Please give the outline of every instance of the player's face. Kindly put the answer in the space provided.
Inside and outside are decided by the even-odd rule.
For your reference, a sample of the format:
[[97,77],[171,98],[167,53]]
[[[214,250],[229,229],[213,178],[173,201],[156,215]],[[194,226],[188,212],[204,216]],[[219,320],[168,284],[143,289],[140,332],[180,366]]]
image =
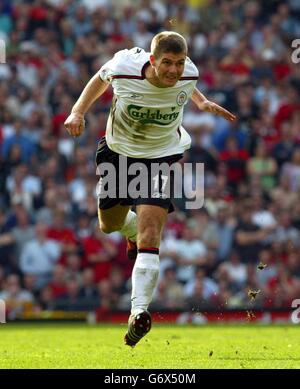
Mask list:
[[160,87],[171,87],[175,85],[182,75],[184,70],[186,55],[185,53],[178,54],[170,53],[164,53],[158,58],[152,57],[151,63],[155,71],[155,74],[157,78],[157,82]]

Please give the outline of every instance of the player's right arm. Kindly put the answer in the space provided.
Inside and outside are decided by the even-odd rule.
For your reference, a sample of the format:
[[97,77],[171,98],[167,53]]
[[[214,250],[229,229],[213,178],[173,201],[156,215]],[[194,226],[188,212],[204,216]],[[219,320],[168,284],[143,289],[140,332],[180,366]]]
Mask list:
[[74,105],[72,109],[71,113],[65,121],[64,125],[69,134],[73,136],[80,136],[84,129],[85,125],[85,121],[84,116],[94,101],[102,95],[108,87],[109,83],[105,82],[99,77],[99,73],[96,73],[90,80],[85,87],[77,101]]

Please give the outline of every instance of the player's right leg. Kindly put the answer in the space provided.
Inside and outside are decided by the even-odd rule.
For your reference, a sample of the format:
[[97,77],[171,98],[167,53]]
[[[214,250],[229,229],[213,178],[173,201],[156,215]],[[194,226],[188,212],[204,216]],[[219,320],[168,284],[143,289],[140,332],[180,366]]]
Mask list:
[[[159,272],[159,248],[163,228],[166,222],[168,212],[168,208],[164,208],[160,206],[148,204],[137,205],[138,225],[138,254],[132,274],[131,314],[128,323],[128,329],[124,339],[126,345],[133,347],[151,330],[151,316],[148,311],[148,307],[151,301],[157,283]],[[169,207],[168,201],[164,206]]]

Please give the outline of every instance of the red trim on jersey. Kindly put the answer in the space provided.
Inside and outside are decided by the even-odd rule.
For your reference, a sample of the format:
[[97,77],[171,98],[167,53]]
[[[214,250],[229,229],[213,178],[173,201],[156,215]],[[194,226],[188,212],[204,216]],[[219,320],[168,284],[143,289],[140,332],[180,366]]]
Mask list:
[[149,65],[150,67],[150,61],[147,61],[143,66],[141,72],[142,79],[145,79],[146,77],[146,73],[145,75],[146,69]]
[[137,79],[142,80],[143,78],[142,76],[130,75],[114,75],[116,76],[111,76],[112,79]]
[[180,139],[181,137],[181,132],[179,127],[178,126],[177,131],[178,132]]
[[143,66],[141,70],[141,74],[140,76],[136,75],[125,75],[127,74],[121,75],[117,75],[111,77],[114,79],[133,79],[144,80],[146,77],[145,72],[148,65],[150,65],[150,61],[147,61]]
[[116,98],[114,99],[113,100],[112,115],[112,126],[111,124],[112,132],[112,137],[113,135],[113,131],[114,133],[113,129],[115,118],[115,114],[116,108],[117,98]]
[[192,76],[188,77],[182,77],[178,80],[198,80],[198,77],[195,77]]
[[[134,75],[129,75],[123,74],[125,75],[115,75],[110,77],[113,79],[133,79],[144,80],[146,77],[144,75],[140,76]],[[179,80],[179,81],[188,80],[198,80],[198,77],[181,77]]]
[[[144,80],[146,77],[145,73],[146,69],[150,64],[150,61],[147,61],[143,66],[141,70],[141,76],[135,75],[125,75],[127,74],[121,75],[117,75],[110,77],[113,79],[131,79]],[[198,80],[198,77],[192,76],[188,76],[190,77],[181,77],[179,80],[179,81],[184,80]]]

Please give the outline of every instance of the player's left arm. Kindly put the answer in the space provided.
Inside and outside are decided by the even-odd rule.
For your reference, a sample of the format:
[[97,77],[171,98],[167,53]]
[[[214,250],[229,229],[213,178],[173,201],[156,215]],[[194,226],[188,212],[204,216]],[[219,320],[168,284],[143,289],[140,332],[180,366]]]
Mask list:
[[226,120],[233,121],[236,119],[236,116],[217,104],[209,100],[196,88],[195,88],[191,97],[193,101],[199,109],[203,111],[208,112],[224,117]]

